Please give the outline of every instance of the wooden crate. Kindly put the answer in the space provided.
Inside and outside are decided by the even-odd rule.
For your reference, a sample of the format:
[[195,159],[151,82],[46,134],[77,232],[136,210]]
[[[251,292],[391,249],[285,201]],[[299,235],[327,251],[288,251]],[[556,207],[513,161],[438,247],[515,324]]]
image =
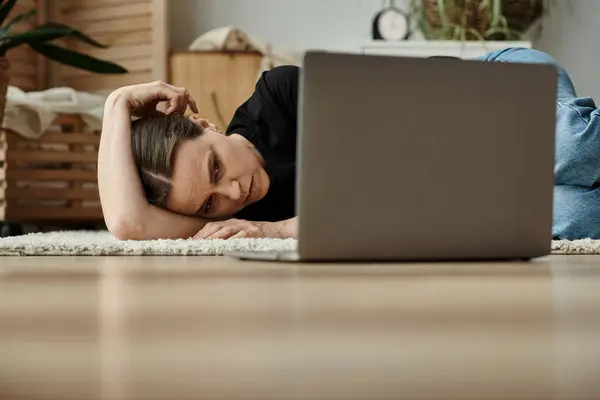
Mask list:
[[97,185],[96,169],[100,132],[91,132],[85,128],[85,124],[79,116],[62,115],[57,117],[51,129],[38,140],[28,140],[12,132],[4,130],[0,131],[0,220],[17,222],[38,221],[102,221],[102,216]]
[[201,116],[208,119],[222,129],[226,129],[233,116],[236,109],[252,95],[259,75],[262,56],[257,53],[196,52],[188,51],[173,53],[170,58],[170,80],[174,85],[186,87],[195,99]]

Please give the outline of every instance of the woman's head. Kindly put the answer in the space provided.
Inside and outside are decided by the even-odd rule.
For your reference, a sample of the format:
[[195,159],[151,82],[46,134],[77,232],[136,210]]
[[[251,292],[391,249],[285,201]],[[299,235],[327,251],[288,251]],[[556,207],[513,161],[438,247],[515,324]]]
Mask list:
[[264,197],[269,187],[269,179],[262,165],[262,159],[252,144],[240,135],[225,136],[205,120],[185,117],[181,115],[147,117],[132,122],[132,147],[134,159],[147,198],[150,203],[180,214],[215,219],[230,217],[246,206],[259,200]]

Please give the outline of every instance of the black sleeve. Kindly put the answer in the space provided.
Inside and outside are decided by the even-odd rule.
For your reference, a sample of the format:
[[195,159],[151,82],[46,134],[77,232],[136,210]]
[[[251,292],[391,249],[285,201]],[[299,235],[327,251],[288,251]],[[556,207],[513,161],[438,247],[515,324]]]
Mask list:
[[269,91],[272,97],[286,115],[295,121],[297,118],[298,94],[299,78],[299,68],[294,66],[281,66],[273,69],[263,74],[264,86],[260,89]]
[[279,112],[291,122],[295,124],[297,119],[298,90],[299,82],[299,68],[295,66],[280,66],[264,72],[256,83],[253,95],[237,109],[231,122],[226,131],[226,133],[236,132],[242,134],[253,124],[257,124],[261,115],[261,111],[265,108]]
[[237,133],[245,137],[257,147],[264,157],[276,156],[295,160],[299,77],[300,71],[299,67],[293,66],[280,66],[264,72],[256,83],[255,90],[251,97],[237,109],[231,122],[227,129],[226,134]]

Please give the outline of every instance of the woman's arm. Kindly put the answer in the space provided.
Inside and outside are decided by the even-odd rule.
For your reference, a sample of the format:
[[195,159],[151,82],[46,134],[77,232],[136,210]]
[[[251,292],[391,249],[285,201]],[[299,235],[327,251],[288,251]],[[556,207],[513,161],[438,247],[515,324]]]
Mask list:
[[[131,118],[132,106],[127,90],[117,90],[109,96],[105,106],[101,139],[99,148],[98,169],[98,183],[102,208],[106,224],[111,233],[121,240],[146,240],[162,238],[188,238],[193,236],[206,224],[206,220],[178,215],[149,204],[144,195],[143,190],[133,158],[131,143]],[[187,104],[182,105],[176,103],[177,111],[186,110]],[[164,98],[161,100],[170,101],[173,106],[173,99]],[[158,83],[146,84],[149,85],[158,85]],[[178,99],[181,104],[183,99]]]

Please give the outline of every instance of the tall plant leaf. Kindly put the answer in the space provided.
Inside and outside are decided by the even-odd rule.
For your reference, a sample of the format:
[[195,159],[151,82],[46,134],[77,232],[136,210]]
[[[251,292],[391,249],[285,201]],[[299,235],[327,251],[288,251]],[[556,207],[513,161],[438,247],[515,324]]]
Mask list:
[[4,37],[0,43],[0,54],[4,54],[7,51],[15,47],[25,44],[29,44],[49,41],[61,38],[67,35],[70,31],[63,29],[51,29],[35,28],[29,31]]
[[66,65],[92,72],[108,74],[121,74],[129,72],[126,69],[114,63],[98,59],[84,54],[48,43],[29,43],[29,45],[32,49],[49,59],[53,60]]
[[82,33],[82,32],[63,24],[53,22],[49,22],[38,26],[43,28],[60,29],[64,29],[70,31],[68,36],[95,47],[100,48],[108,48],[108,46],[97,41]]
[[498,23],[503,14],[502,13],[502,5],[501,0],[493,0],[492,5],[492,26],[496,27]]
[[0,8],[0,26],[4,25],[4,23],[6,19],[14,7],[17,1],[18,0],[8,0],[7,2],[3,4]]
[[445,5],[444,0],[438,0],[437,3],[438,11],[440,18],[440,19],[442,26],[445,26],[447,23]]

